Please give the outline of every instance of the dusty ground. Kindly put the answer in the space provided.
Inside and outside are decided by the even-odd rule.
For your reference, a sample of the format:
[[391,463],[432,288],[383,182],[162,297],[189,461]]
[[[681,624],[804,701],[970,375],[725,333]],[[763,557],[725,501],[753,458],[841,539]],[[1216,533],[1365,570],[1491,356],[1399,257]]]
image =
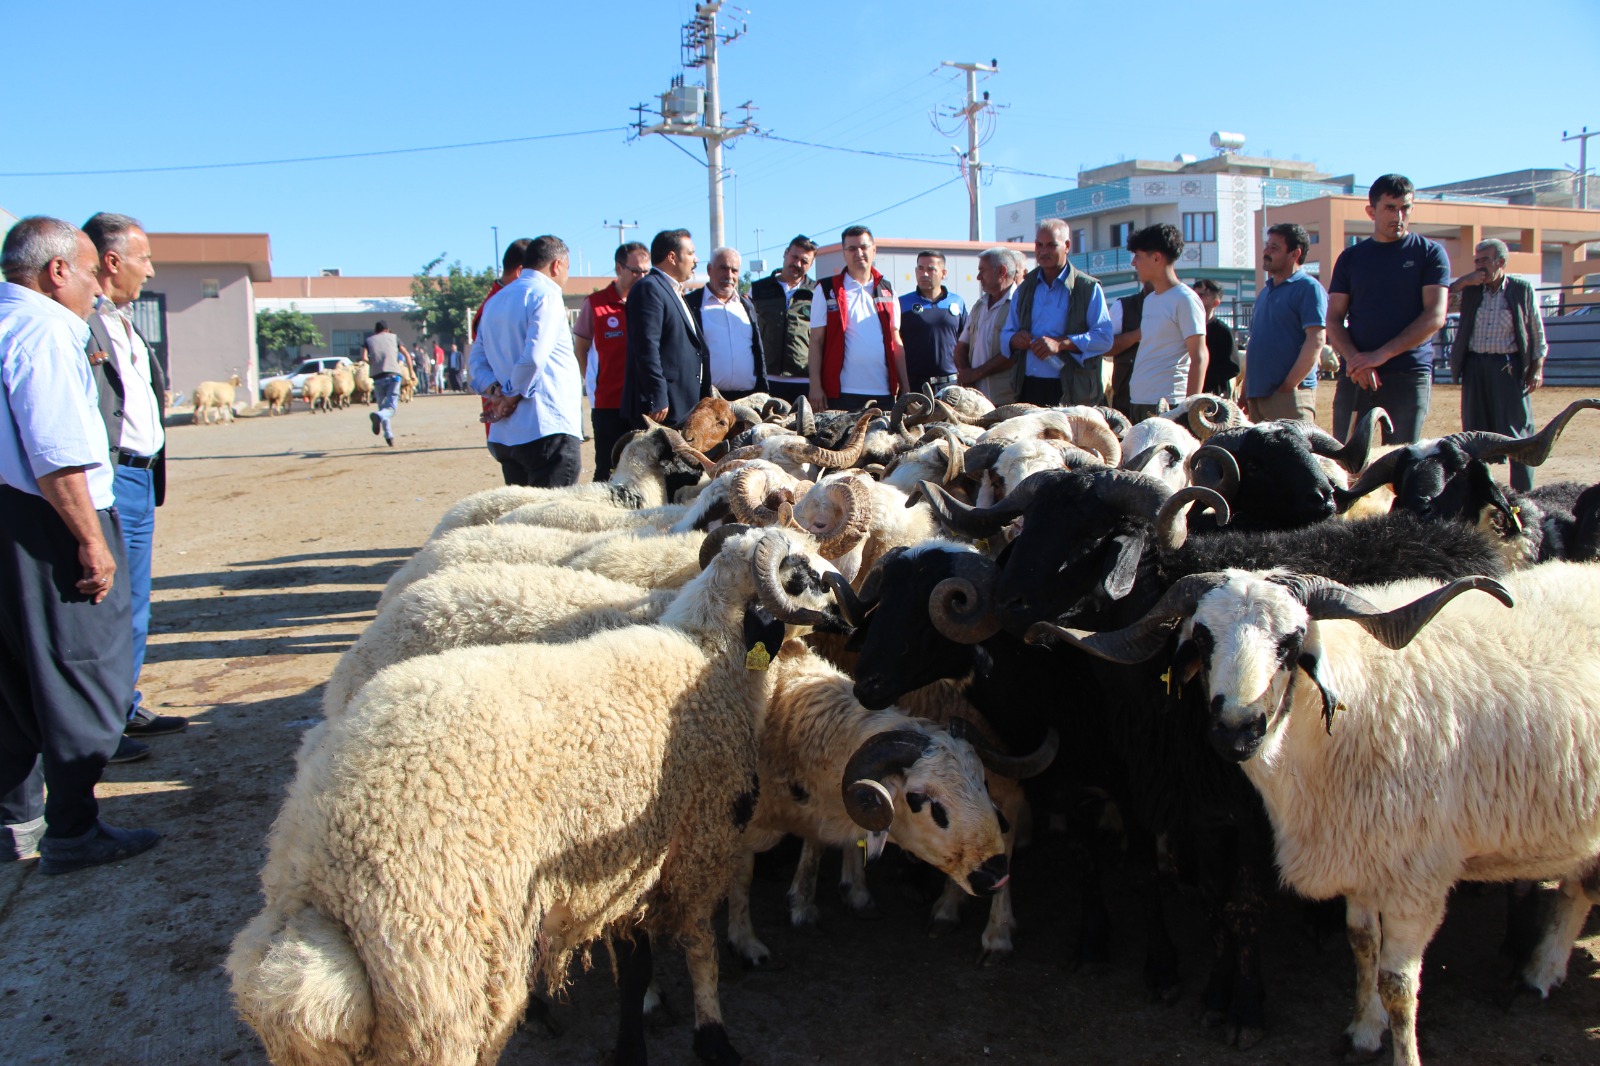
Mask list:
[[[149,761],[111,768],[101,792],[108,821],[164,830],[161,846],[134,860],[58,879],[39,878],[29,863],[0,866],[0,1064],[264,1064],[253,1036],[233,1017],[220,964],[231,938],[259,907],[256,881],[265,839],[303,731],[318,715],[321,681],[370,618],[382,582],[422,541],[448,502],[498,482],[469,397],[423,397],[401,409],[392,451],[369,434],[365,410],[242,419],[231,427],[173,427],[170,500],[158,517],[153,633],[143,688],[160,711],[191,719],[186,734],[153,739]],[[885,918],[868,924],[851,918],[825,892],[823,936],[792,934],[782,920],[783,863],[767,863],[755,890],[758,927],[785,967],[753,975],[724,963],[723,1003],[733,1040],[753,1063],[1222,1063],[1244,1065],[1329,1061],[1326,1050],[1348,1017],[1352,967],[1342,939],[1317,949],[1301,935],[1298,906],[1287,900],[1273,913],[1266,952],[1273,1032],[1251,1052],[1228,1051],[1195,1022],[1206,947],[1196,901],[1177,893],[1169,907],[1185,958],[1186,994],[1174,1007],[1146,1003],[1140,977],[1142,943],[1130,908],[1119,902],[1114,966],[1103,976],[1072,975],[1059,964],[1071,935],[1071,871],[1048,839],[1017,861],[1018,952],[1007,965],[977,969],[979,907],[969,906],[967,926],[947,939],[927,939],[921,884],[888,866],[872,872]],[[1424,1053],[1432,1063],[1600,1063],[1600,937],[1589,937],[1574,956],[1567,985],[1542,1009],[1510,1016],[1500,1010],[1500,900],[1495,892],[1459,895],[1427,961],[1421,1021]],[[566,1034],[519,1033],[504,1057],[506,1063],[599,1063],[615,1025],[615,995],[599,966],[555,1010]],[[665,952],[657,963],[677,1022],[655,1031],[650,1051],[658,1063],[690,1062],[689,999],[681,962]],[[1600,419],[1583,415],[1569,429],[1543,477],[1600,480]],[[1438,389],[1430,433],[1454,429],[1455,390]],[[1577,393],[1539,393],[1541,422]]]

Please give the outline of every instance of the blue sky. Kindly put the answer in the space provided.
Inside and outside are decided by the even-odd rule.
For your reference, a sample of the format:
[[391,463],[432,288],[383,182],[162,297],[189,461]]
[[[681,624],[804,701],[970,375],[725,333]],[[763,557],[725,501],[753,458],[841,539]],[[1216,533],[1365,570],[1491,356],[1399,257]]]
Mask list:
[[[1212,129],[1244,131],[1247,153],[1297,157],[1363,181],[1394,169],[1424,185],[1525,167],[1576,165],[1577,145],[1560,143],[1561,130],[1600,126],[1594,95],[1563,87],[1600,48],[1600,5],[1590,0],[1545,0],[1509,17],[1504,3],[1195,4],[1065,4],[1015,0],[1007,5],[947,2],[755,5],[746,36],[722,51],[724,110],[753,99],[758,123],[777,135],[843,147],[954,158],[928,112],[961,101],[963,81],[940,60],[999,60],[1001,72],[979,84],[1005,105],[984,161],[1063,177],[1120,158],[1205,154]],[[7,49],[8,102],[0,129],[0,173],[155,167],[353,153],[622,127],[679,72],[679,29],[694,7],[678,0],[600,4],[281,3],[247,6],[166,0],[146,5],[11,3],[6,12]],[[606,271],[616,237],[603,220],[638,220],[640,235],[683,224],[707,243],[706,174],[697,142],[656,136],[632,142],[619,130],[581,137],[361,159],[147,174],[0,178],[0,208],[82,220],[98,209],[137,214],[152,231],[269,232],[275,273],[407,274],[441,252],[479,267],[493,258],[493,241],[554,231],[574,247],[574,273]],[[808,148],[748,136],[727,152],[728,240],[751,254],[759,237],[770,259],[796,231],[835,241],[840,225],[865,216],[879,236],[966,237],[966,192],[957,181],[887,212],[882,209],[955,178],[955,167]],[[998,173],[984,192],[984,237],[991,238],[993,206],[1070,187],[1056,179]]]

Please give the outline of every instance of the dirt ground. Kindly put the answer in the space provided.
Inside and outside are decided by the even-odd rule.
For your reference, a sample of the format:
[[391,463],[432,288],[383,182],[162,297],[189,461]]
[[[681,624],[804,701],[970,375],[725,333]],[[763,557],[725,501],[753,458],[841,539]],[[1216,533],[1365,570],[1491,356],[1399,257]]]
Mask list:
[[[370,619],[382,583],[421,542],[452,500],[499,483],[469,396],[427,396],[399,409],[395,449],[369,434],[366,408],[315,416],[247,417],[228,427],[172,427],[169,501],[158,515],[152,640],[142,688],[158,711],[190,719],[187,733],[152,739],[150,760],[110,768],[100,792],[108,822],[160,828],[167,837],[148,855],[63,878],[39,878],[31,863],[0,865],[0,1064],[265,1064],[255,1037],[233,1015],[221,966],[231,938],[256,911],[265,833],[277,809],[302,732],[318,718],[321,682]],[[1272,1032],[1251,1052],[1230,1051],[1196,1021],[1207,947],[1198,901],[1178,891],[1168,907],[1184,958],[1185,995],[1173,1006],[1148,1003],[1141,978],[1143,943],[1130,902],[1115,896],[1114,964],[1105,975],[1074,974],[1064,966],[1077,905],[1071,870],[1055,840],[1045,837],[1016,861],[1017,954],[1005,965],[976,967],[982,907],[969,903],[964,928],[944,939],[926,937],[927,885],[890,859],[870,873],[884,917],[856,920],[825,890],[821,935],[796,934],[785,926],[783,857],[764,863],[755,888],[755,921],[781,966],[752,974],[724,955],[723,1005],[732,1040],[751,1063],[1223,1063],[1247,1066],[1324,1061],[1351,1008],[1353,968],[1342,936],[1316,947],[1301,930],[1299,904],[1285,898],[1269,918],[1265,955]],[[1600,937],[1590,935],[1573,956],[1567,984],[1544,1006],[1510,1015],[1501,1008],[1503,907],[1498,889],[1459,893],[1427,959],[1421,1014],[1422,1051],[1431,1063],[1600,1063]],[[536,1027],[515,1036],[504,1063],[603,1063],[615,1027],[615,997],[602,955],[554,1012],[567,1031],[557,1038]],[[653,1030],[650,1052],[657,1063],[690,1062],[691,1004],[680,957],[658,951],[658,966],[674,1021]],[[1600,480],[1600,417],[1575,420],[1540,477]],[[1438,388],[1429,433],[1456,429],[1456,390]],[[1536,397],[1540,423],[1579,393],[1547,389]]]

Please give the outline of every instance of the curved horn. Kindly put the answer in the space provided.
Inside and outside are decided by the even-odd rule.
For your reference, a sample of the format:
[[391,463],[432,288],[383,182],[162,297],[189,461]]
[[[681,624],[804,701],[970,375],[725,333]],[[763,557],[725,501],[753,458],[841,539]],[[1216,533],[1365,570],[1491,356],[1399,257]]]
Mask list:
[[1356,501],[1380,487],[1392,485],[1395,479],[1398,463],[1411,452],[1408,448],[1397,448],[1379,457],[1362,470],[1355,483],[1347,490],[1334,487],[1335,499],[1339,510],[1342,514]]
[[1185,506],[1195,502],[1202,510],[1208,508],[1216,514],[1218,525],[1227,525],[1231,518],[1231,511],[1225,498],[1214,490],[1201,486],[1188,486],[1176,492],[1163,503],[1157,517],[1158,543],[1167,550],[1174,551],[1182,547],[1186,541],[1188,530],[1184,516]]
[[830,469],[841,469],[853,466],[864,452],[868,425],[876,415],[870,411],[860,415],[845,442],[839,449],[825,449],[809,442],[804,446],[795,448],[792,454],[799,461]]
[[963,460],[963,469],[968,476],[976,478],[993,467],[1004,450],[1016,441],[1011,438],[1000,437],[981,441],[965,450]]
[[761,410],[761,422],[783,422],[793,409],[792,405],[780,398],[772,397],[763,404]]
[[933,408],[931,399],[921,393],[910,392],[899,395],[890,412],[890,429],[897,434],[909,429],[913,429],[929,421]]
[[776,506],[768,501],[772,495],[787,494],[792,502],[792,494],[782,487],[774,489],[771,484],[772,471],[761,466],[745,466],[732,475],[728,490],[729,505],[738,521],[751,526],[769,526],[779,523],[781,516]]
[[737,420],[752,425],[761,424],[765,418],[762,412],[742,402],[734,401],[729,404],[731,410]]
[[611,454],[611,464],[614,470],[620,463],[622,454],[627,444],[641,435],[644,431],[636,429],[632,429],[623,434],[613,446]]
[[1085,450],[1097,453],[1107,465],[1115,467],[1121,462],[1121,442],[1108,425],[1101,420],[1080,414],[1067,414],[1066,419],[1071,431],[1072,443]]
[[827,529],[813,534],[818,541],[817,553],[831,561],[847,554],[865,539],[871,527],[872,511],[871,490],[864,481],[854,476],[832,478],[820,483],[811,492],[822,492],[839,518]]
[[1392,432],[1392,422],[1386,411],[1380,407],[1373,407],[1364,412],[1355,424],[1348,441],[1342,445],[1332,436],[1311,423],[1292,421],[1285,423],[1300,431],[1314,454],[1331,458],[1349,473],[1358,473],[1366,466],[1375,421],[1381,420],[1387,430]]
[[[1227,450],[1218,446],[1207,444],[1199,448],[1188,457],[1185,467],[1192,483],[1216,489],[1224,495],[1229,495],[1237,490],[1240,474],[1236,458]],[[1215,478],[1208,476],[1203,479],[1198,474],[1198,467],[1202,461],[1210,461],[1216,465],[1217,470]]]
[[849,759],[840,781],[845,809],[854,823],[871,832],[886,832],[894,819],[893,798],[882,784],[883,778],[902,773],[930,750],[933,741],[926,733],[913,729],[898,729],[879,733],[867,739]]
[[1158,452],[1167,451],[1170,455],[1168,466],[1181,462],[1182,454],[1176,445],[1168,443],[1153,445],[1143,450],[1131,457],[1125,457],[1120,468],[1143,473]]
[[719,400],[725,399],[715,385],[710,386],[710,397]]
[[718,464],[688,443],[677,431],[669,428],[664,427],[662,431],[674,454],[681,458],[687,459],[698,464],[704,472],[709,474],[716,470]]
[[977,424],[987,429],[1005,421],[1042,410],[1035,405],[1023,403],[1013,403],[998,407],[980,417]]
[[748,531],[752,527],[737,523],[729,523],[721,526],[707,535],[701,545],[698,558],[700,569],[705,570],[721,550],[722,546],[729,538]]
[[1471,432],[1452,435],[1473,458],[1487,461],[1504,457],[1527,466],[1539,466],[1548,459],[1555,443],[1569,421],[1581,410],[1600,408],[1600,399],[1586,398],[1572,402],[1535,435],[1525,438],[1514,438],[1492,433]]
[[966,447],[953,428],[946,426],[941,429],[941,434],[947,445],[944,481],[947,485],[955,480],[963,473]]
[[1246,424],[1248,420],[1240,408],[1225,398],[1210,394],[1201,394],[1192,401],[1187,411],[1187,422],[1197,439],[1203,441],[1218,432]]
[[788,592],[784,589],[778,572],[779,567],[792,545],[784,534],[775,530],[771,530],[762,536],[751,556],[751,570],[758,597],[763,605],[775,618],[790,624],[804,626],[818,626],[832,621],[825,612],[797,606]]
[[1168,485],[1153,476],[1117,468],[1093,473],[1097,495],[1109,505],[1125,514],[1140,517],[1152,523],[1158,522],[1163,507],[1173,492]]
[[973,724],[955,716],[950,723],[950,734],[971,744],[987,770],[1013,780],[1022,780],[1038,776],[1051,765],[1059,749],[1060,738],[1057,729],[1050,727],[1038,748],[1027,756],[1012,756],[990,745]]
[[1128,417],[1113,407],[1100,405],[1092,407],[1104,417],[1108,425],[1121,441],[1133,425]]
[[945,527],[967,536],[978,538],[992,536],[1012,520],[1023,513],[1044,481],[1035,480],[1055,476],[1069,476],[1065,470],[1047,470],[1030,475],[1010,493],[992,506],[985,508],[974,507],[957,499],[936,483],[927,480],[919,483],[935,514]]
[[975,644],[987,639],[999,631],[1000,621],[994,598],[993,587],[998,570],[994,563],[986,557],[974,552],[961,552],[951,556],[951,576],[940,580],[930,594],[928,608],[931,621],[937,630],[947,638],[958,643]]
[[1476,590],[1488,593],[1508,608],[1515,605],[1511,593],[1499,582],[1486,576],[1473,576],[1457,579],[1406,604],[1388,611],[1381,610],[1346,586],[1327,578],[1293,574],[1286,580],[1279,580],[1306,608],[1311,618],[1317,620],[1349,619],[1358,623],[1383,645],[1393,650],[1405,647],[1453,599],[1466,592]]
[[840,573],[830,572],[824,576],[833,592],[843,620],[849,628],[858,629],[864,624],[866,616],[873,605],[864,601]]
[[815,418],[811,410],[807,396],[803,394],[796,398],[793,410],[793,429],[801,435],[808,438],[815,434],[816,430]]
[[1158,653],[1166,642],[1168,632],[1177,622],[1191,614],[1202,597],[1228,580],[1226,574],[1215,572],[1188,575],[1173,584],[1162,598],[1137,622],[1116,631],[1080,634],[1049,622],[1036,623],[1027,630],[1026,639],[1033,644],[1055,639],[1109,661],[1127,664],[1144,662]]

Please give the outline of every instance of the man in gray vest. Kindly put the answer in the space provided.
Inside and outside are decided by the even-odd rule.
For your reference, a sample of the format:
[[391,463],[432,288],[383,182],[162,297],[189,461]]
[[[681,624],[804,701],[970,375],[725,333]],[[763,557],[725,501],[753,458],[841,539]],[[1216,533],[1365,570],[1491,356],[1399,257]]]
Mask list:
[[1111,322],[1099,280],[1076,270],[1067,259],[1072,245],[1066,221],[1051,218],[1038,226],[1035,243],[1036,268],[1025,276],[1015,295],[1001,338],[1001,351],[1022,355],[1014,372],[1020,401],[1048,407],[1059,403],[1099,405],[1105,401],[1100,356],[1110,348],[1113,339]]
[[[1462,430],[1482,430],[1523,437],[1534,433],[1531,392],[1542,385],[1547,345],[1537,301],[1531,283],[1506,273],[1507,246],[1499,239],[1487,239],[1475,245],[1475,270],[1451,283],[1449,291],[1461,293],[1459,323],[1449,358],[1452,375],[1461,385]],[[1532,468],[1512,461],[1509,480],[1513,488],[1526,492],[1533,484]]]
[[1001,348],[1000,337],[1010,313],[1012,300],[1026,268],[1023,256],[1012,248],[994,247],[980,253],[976,276],[984,295],[971,309],[967,325],[956,345],[953,355],[960,385],[977,389],[998,407],[1016,401],[1013,373],[1016,360]]
[[361,360],[369,364],[378,411],[369,415],[372,434],[381,434],[388,445],[393,446],[392,418],[397,408],[402,375],[402,356],[410,355],[383,319],[375,322],[375,332],[365,339]]
[[[132,605],[133,682],[136,687],[145,658],[149,622],[155,509],[164,502],[165,478],[164,398],[166,381],[160,365],[133,324],[128,310],[154,273],[150,242],[139,221],[124,215],[98,213],[82,227],[99,254],[99,294],[87,321],[92,336],[90,362],[98,390],[100,413],[106,425],[111,458],[115,466],[113,487],[127,558],[126,577]],[[124,737],[110,762],[129,762],[149,755],[141,738],[184,731],[186,718],[155,714],[143,705],[141,692],[135,687]]]

